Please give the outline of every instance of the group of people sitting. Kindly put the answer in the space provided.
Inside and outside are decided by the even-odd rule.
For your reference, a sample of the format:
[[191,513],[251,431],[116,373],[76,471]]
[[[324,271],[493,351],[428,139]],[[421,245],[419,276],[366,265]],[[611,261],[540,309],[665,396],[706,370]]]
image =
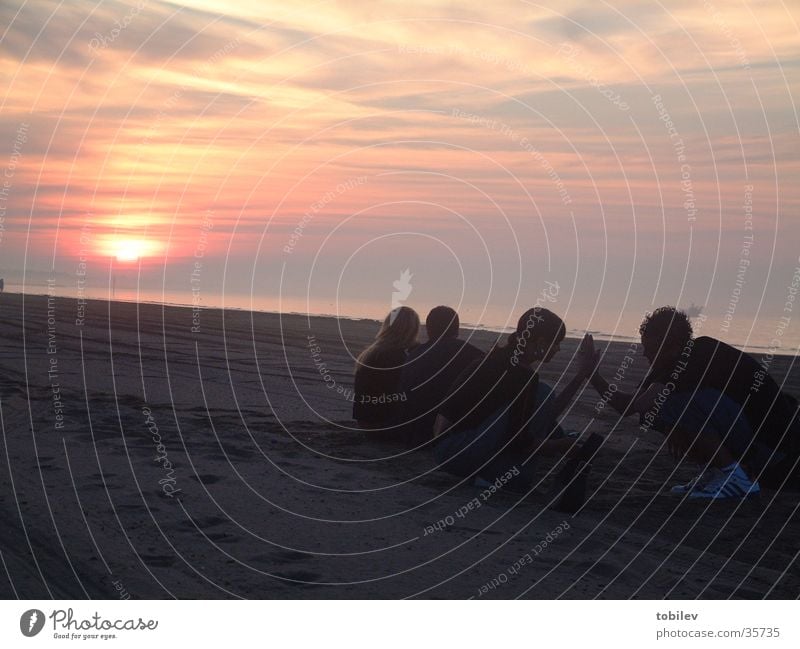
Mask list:
[[576,438],[561,429],[559,418],[587,380],[622,417],[638,415],[641,429],[661,432],[676,460],[694,462],[702,471],[689,484],[673,486],[671,492],[699,499],[743,498],[759,492],[762,484],[773,489],[800,488],[800,425],[797,400],[785,392],[753,357],[711,337],[694,338],[689,316],[673,307],[663,307],[646,316],[640,327],[643,352],[651,371],[633,393],[625,393],[602,378],[592,336],[584,336],[577,353],[577,370],[559,394],[539,378],[538,367],[554,358],[567,332],[563,320],[542,306],[529,309],[519,319],[516,330],[486,353],[459,338],[459,317],[453,309],[443,306],[432,309],[426,320],[427,343],[419,344],[420,318],[414,310],[403,305],[389,312],[372,344],[356,360],[353,417],[366,434],[417,448],[430,446],[441,469],[479,484],[494,481],[512,471],[517,488],[527,489],[533,482],[535,460],[540,455],[569,456],[577,452]]

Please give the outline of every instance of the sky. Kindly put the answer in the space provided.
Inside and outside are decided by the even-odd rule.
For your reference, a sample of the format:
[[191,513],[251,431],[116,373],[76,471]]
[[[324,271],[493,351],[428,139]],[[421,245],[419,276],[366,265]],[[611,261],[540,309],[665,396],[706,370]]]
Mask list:
[[795,318],[780,330],[783,352],[800,325],[790,297],[800,282],[800,123],[795,102],[800,68],[800,9],[796,2],[526,2],[336,2],[201,1],[3,2],[0,8],[0,168],[0,271],[8,290],[40,291],[49,278],[59,294],[108,293],[112,275],[119,295],[174,301],[379,317],[393,305],[400,280],[402,300],[422,313],[439,302],[459,307],[464,322],[509,325],[528,307],[546,302],[575,330],[603,330],[631,336],[642,313],[662,304],[703,305],[707,333],[739,342],[772,341],[782,318]]

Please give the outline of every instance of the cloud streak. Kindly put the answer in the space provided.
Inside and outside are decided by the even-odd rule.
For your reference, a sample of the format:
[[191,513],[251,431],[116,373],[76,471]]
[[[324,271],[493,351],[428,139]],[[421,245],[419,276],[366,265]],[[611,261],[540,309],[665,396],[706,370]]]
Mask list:
[[[771,269],[789,267],[796,252],[785,242],[800,239],[800,225],[788,216],[798,208],[797,113],[794,103],[800,66],[797,14],[780,4],[676,2],[667,10],[655,3],[559,3],[558,10],[515,0],[461,10],[450,3],[367,4],[359,2],[264,3],[266,2],[4,3],[0,15],[6,27],[0,51],[4,84],[0,138],[6,156],[20,121],[32,124],[7,202],[2,258],[7,269],[27,262],[38,269],[72,263],[79,229],[88,218],[97,232],[97,255],[106,255],[114,237],[158,240],[161,262],[178,266],[191,257],[199,221],[208,208],[216,214],[207,254],[224,266],[270,275],[287,236],[314,201],[349,178],[367,174],[370,181],[342,195],[315,218],[292,261],[313,258],[323,241],[329,267],[342,269],[366,240],[411,230],[477,257],[489,241],[496,256],[509,246],[535,257],[543,240],[552,248],[543,256],[560,260],[548,269],[534,263],[503,269],[498,285],[536,284],[542,273],[558,274],[579,302],[603,299],[621,309],[639,309],[651,301],[714,300],[720,263],[738,245],[743,187],[752,185],[759,230],[756,263],[772,296]],[[685,160],[678,160],[674,141],[653,103],[659,94],[685,149]],[[687,222],[687,172],[698,217]],[[392,250],[401,266],[413,250],[400,245]],[[646,285],[629,292],[634,267]],[[741,309],[757,308],[761,296],[755,293]],[[480,237],[464,239],[463,222]],[[293,293],[306,290],[300,271]],[[341,228],[346,219],[359,222],[356,229]],[[640,250],[658,251],[642,260]]]

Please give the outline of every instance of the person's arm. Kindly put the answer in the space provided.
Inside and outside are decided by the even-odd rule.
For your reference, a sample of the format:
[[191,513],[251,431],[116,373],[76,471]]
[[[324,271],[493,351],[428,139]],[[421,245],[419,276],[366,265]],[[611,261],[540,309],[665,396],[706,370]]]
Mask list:
[[581,357],[581,368],[585,371],[590,383],[605,402],[610,404],[613,408],[623,416],[636,414],[631,408],[636,395],[619,391],[616,386],[610,391],[610,385],[599,372],[599,354],[595,350],[592,336],[588,333],[582,341],[579,353]]
[[570,404],[579,388],[581,387],[586,377],[585,373],[579,371],[565,387],[553,400],[553,412],[557,418],[566,408]]
[[636,396],[634,393],[628,393],[617,390],[610,390],[610,384],[602,376],[599,372],[599,370],[595,370],[589,378],[591,384],[605,402],[610,404],[615,410],[623,416],[627,416],[637,414],[631,407]]
[[580,344],[577,355],[579,363],[579,367],[576,374],[565,387],[553,400],[553,411],[555,416],[558,417],[572,401],[576,393],[583,383],[596,368],[597,362],[597,356],[594,349],[593,339],[590,334],[586,334]]

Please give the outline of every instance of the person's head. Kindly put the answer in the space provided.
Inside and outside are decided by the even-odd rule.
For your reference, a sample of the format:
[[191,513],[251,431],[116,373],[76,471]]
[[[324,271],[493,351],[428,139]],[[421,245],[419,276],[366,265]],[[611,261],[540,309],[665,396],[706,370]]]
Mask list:
[[426,329],[429,341],[435,341],[441,338],[458,338],[460,324],[457,312],[452,308],[445,306],[437,306],[430,311],[426,319]]
[[558,351],[566,333],[564,322],[556,315],[544,307],[535,307],[526,311],[519,319],[516,330],[509,335],[506,349],[509,353],[510,362],[514,365],[528,365],[538,361],[549,362]]
[[671,367],[680,356],[693,335],[693,329],[688,315],[672,306],[663,306],[646,315],[639,329],[644,355],[653,367]]
[[406,349],[416,344],[420,323],[419,316],[411,307],[402,306],[392,310],[385,318],[373,343],[358,356],[358,364],[367,365],[372,354],[379,350],[396,349]]

